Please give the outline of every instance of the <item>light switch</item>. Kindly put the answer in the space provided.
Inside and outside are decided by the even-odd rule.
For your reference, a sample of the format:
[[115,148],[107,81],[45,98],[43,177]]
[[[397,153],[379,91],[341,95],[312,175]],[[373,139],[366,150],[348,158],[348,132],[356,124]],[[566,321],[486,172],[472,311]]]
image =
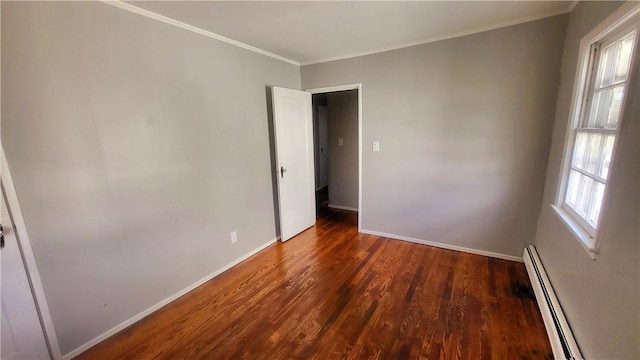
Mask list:
[[344,143],[343,138],[339,138],[338,141],[338,146],[343,146]]
[[376,152],[380,151],[380,145],[379,141],[374,141],[372,147],[374,152]]

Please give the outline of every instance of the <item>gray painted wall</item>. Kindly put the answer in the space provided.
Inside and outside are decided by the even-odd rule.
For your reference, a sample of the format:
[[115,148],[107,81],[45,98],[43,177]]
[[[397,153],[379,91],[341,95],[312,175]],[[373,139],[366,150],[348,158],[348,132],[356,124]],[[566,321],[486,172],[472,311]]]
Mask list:
[[591,359],[640,359],[640,234],[639,224],[640,214],[640,120],[640,79],[637,72],[635,87],[628,95],[633,105],[625,117],[618,141],[620,155],[611,169],[609,190],[601,221],[601,238],[600,253],[595,261],[591,259],[585,250],[560,221],[550,206],[555,200],[561,166],[561,161],[577,65],[580,39],[620,6],[621,2],[580,2],[569,17],[561,82],[557,107],[543,203],[540,216],[536,246],[573,331],[584,357]]
[[[362,229],[387,233],[520,257],[525,244],[533,243],[540,209],[555,107],[567,17],[563,15],[468,36],[378,54],[301,67],[302,84],[304,89],[355,83],[363,83],[363,178]],[[374,140],[380,141],[381,151],[373,153],[370,146]]]
[[[346,91],[327,94],[329,134],[329,205],[358,209],[358,94],[357,90]],[[343,138],[343,146],[338,145],[339,138]]]
[[[2,2],[2,141],[12,171],[62,351],[66,353],[276,237],[267,109],[266,85],[300,88],[300,68],[100,3],[76,2],[54,3]],[[239,242],[231,245],[228,233],[237,229]]]

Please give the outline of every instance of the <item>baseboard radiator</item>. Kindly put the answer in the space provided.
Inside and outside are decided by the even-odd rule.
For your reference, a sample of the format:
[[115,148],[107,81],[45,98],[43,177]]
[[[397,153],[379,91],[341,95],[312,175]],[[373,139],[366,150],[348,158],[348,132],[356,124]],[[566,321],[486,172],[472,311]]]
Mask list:
[[583,359],[572,332],[569,326],[545,271],[536,249],[534,245],[530,245],[524,249],[523,258],[544,322],[549,338],[555,359]]

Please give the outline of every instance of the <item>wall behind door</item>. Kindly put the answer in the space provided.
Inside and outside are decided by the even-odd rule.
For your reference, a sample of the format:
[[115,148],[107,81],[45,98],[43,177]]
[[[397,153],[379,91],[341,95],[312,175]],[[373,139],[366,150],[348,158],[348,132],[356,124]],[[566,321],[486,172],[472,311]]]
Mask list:
[[[335,206],[358,209],[358,90],[327,93],[329,132],[329,206]],[[343,138],[343,146],[339,145],[339,138]]]

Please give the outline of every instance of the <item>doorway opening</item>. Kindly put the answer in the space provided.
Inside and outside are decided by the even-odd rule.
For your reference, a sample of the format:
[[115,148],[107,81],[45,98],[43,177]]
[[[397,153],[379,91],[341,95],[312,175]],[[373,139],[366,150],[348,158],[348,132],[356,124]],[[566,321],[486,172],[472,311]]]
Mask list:
[[346,211],[358,213],[358,231],[360,230],[361,204],[361,84],[309,90],[312,94],[315,187],[317,218],[325,216],[332,211]]

